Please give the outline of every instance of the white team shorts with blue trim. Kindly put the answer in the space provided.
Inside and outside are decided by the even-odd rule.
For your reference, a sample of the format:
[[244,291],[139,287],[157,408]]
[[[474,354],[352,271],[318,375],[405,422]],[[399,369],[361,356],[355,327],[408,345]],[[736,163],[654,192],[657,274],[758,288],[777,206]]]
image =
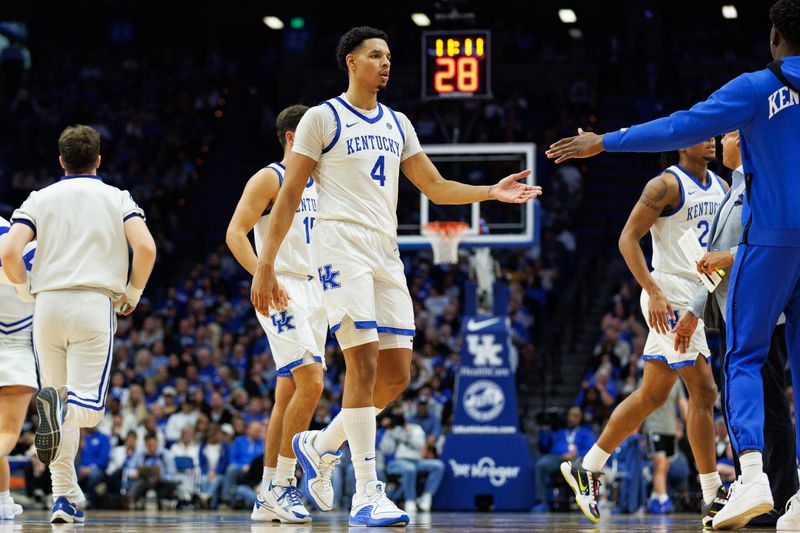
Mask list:
[[344,349],[375,341],[379,342],[379,349],[402,348],[411,348],[415,329],[413,306],[406,282],[403,265],[396,240],[384,234],[355,223],[319,219],[315,225],[312,240],[312,259],[317,267],[329,324],[340,345]]
[[294,275],[278,273],[277,278],[279,283],[283,285],[291,299],[285,312],[275,313],[267,317],[257,312],[257,317],[266,333],[272,354],[279,376],[289,377],[294,369],[314,363],[321,363],[325,369],[324,356],[325,343],[327,336],[327,322],[322,301],[322,296],[318,280],[314,278],[309,279]]
[[[705,333],[705,328],[703,320],[699,318],[697,327],[690,341],[689,349],[683,354],[674,349],[675,333],[661,334],[650,328],[643,355],[643,360],[653,360],[665,362],[673,369],[694,365],[700,353],[709,361],[710,355]],[[687,307],[702,284],[699,280],[693,280],[679,275],[653,271],[652,275],[662,292],[666,295],[677,317],[687,312]],[[640,299],[642,312],[646,320],[649,320],[648,315],[649,294],[643,290]],[[677,318],[669,324],[673,327],[677,322]]]
[[74,412],[80,427],[92,427],[102,419],[112,370],[113,340],[117,323],[111,297],[95,290],[47,290],[37,294],[33,323],[33,344],[40,374],[41,387],[67,387],[67,406]]
[[8,386],[26,386],[35,389],[39,389],[38,384],[33,350],[31,342],[22,342],[18,339],[11,340],[2,338],[3,334],[0,334],[0,388]]

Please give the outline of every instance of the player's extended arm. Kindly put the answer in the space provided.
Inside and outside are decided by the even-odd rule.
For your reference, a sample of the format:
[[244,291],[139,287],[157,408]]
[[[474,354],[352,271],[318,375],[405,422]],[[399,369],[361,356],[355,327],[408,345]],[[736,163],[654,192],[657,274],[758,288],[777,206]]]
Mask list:
[[255,173],[248,181],[231,219],[226,232],[226,244],[242,267],[252,275],[255,274],[258,258],[249,240],[248,235],[265,211],[273,202],[280,188],[280,182],[277,174],[272,168],[264,168]]
[[645,236],[664,210],[670,206],[679,203],[680,194],[676,178],[670,179],[670,174],[665,173],[650,180],[645,187],[639,200],[633,209],[619,238],[619,249],[631,272],[637,281],[650,297],[648,324],[659,333],[669,333],[668,319],[672,314],[672,310],[667,300],[649,271],[640,243],[641,238]]
[[133,251],[130,280],[126,289],[126,294],[119,300],[121,314],[126,315],[131,314],[137,305],[154,267],[157,252],[154,240],[144,220],[139,217],[132,217],[124,222],[124,231],[129,244]]
[[519,181],[530,175],[531,170],[527,170],[507,176],[494,185],[484,186],[475,186],[445,179],[425,153],[420,152],[402,161],[401,169],[414,185],[434,203],[441,205],[449,205],[466,204],[490,200],[496,200],[508,203],[524,203],[541,195],[542,191],[541,187],[528,185]]
[[11,283],[16,285],[26,283],[28,275],[25,266],[23,258],[24,247],[33,239],[34,235],[33,231],[28,225],[18,223],[13,224],[0,245],[0,262],[6,275]]
[[603,151],[614,152],[656,152],[682,149],[714,136],[741,128],[752,120],[756,107],[753,86],[747,75],[741,75],[713,93],[706,101],[697,104],[690,109],[673,113],[672,115],[603,135],[587,132],[579,131],[579,135],[562,139],[552,144],[546,154],[549,159],[556,159],[556,164],[572,158],[584,158],[593,156]]
[[280,312],[285,310],[287,302],[286,295],[282,293],[274,273],[274,261],[277,253],[290,227],[309,176],[313,171],[317,163],[313,159],[295,152],[291,152],[288,157],[284,177],[284,181],[277,195],[269,220],[267,231],[268,238],[265,242],[260,253],[251,289],[251,300],[257,311],[268,317],[270,306]]

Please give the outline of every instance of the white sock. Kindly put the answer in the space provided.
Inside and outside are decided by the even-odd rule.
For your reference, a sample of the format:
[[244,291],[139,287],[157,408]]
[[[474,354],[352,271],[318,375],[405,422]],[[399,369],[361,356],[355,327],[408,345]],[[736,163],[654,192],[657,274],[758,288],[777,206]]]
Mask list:
[[287,480],[291,480],[295,479],[295,470],[297,462],[297,458],[290,458],[279,455],[277,461],[277,467],[275,471],[273,484],[285,486]]
[[666,494],[660,494],[653,491],[652,493],[651,491],[650,499],[654,499],[658,501],[658,502],[662,504],[669,500],[669,496]]
[[261,489],[263,494],[268,490],[270,481],[275,477],[276,467],[269,467],[265,466],[263,469],[262,482]]
[[603,469],[611,454],[603,450],[596,444],[594,444],[588,453],[584,457],[582,461],[582,467],[593,472],[598,472]]
[[713,473],[699,474],[699,478],[705,504],[710,505],[716,497],[717,492],[722,483],[718,472],[711,472]]
[[0,504],[3,504],[10,503],[12,499],[10,494],[10,490],[5,490],[7,491],[0,491]]
[[[341,413],[330,422],[328,426],[321,431],[316,438],[313,444],[314,449],[321,454],[328,452],[334,452],[338,450],[347,439],[342,418]],[[383,409],[374,407],[376,417]]]
[[365,407],[363,408],[352,408],[342,409],[341,414],[351,452],[352,461],[355,473],[357,494],[363,494],[369,481],[377,481],[375,456],[376,430],[375,412],[373,407]]
[[763,472],[763,463],[762,454],[759,452],[752,452],[739,456],[742,473],[742,483],[750,483],[756,481]]

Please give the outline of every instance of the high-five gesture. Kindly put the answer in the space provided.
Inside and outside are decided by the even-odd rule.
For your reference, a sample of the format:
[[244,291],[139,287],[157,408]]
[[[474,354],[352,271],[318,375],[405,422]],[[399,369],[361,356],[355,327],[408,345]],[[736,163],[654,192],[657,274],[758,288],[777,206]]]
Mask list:
[[531,174],[531,170],[529,169],[505,177],[496,184],[490,187],[489,192],[490,198],[496,200],[507,203],[514,203],[521,204],[539,196],[542,194],[542,187],[529,185],[519,181],[526,178]]
[[586,132],[579,128],[577,136],[570,137],[562,139],[552,144],[546,154],[549,159],[555,159],[557,164],[572,158],[587,158],[598,154],[604,151],[603,140],[603,136],[590,132]]

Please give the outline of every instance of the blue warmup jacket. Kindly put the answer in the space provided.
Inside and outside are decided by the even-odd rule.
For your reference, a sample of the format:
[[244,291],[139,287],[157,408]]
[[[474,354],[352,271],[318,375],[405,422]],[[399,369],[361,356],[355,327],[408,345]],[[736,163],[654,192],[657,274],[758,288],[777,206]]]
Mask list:
[[[609,152],[652,152],[682,149],[696,144],[706,139],[739,129],[747,191],[742,217],[744,229],[742,243],[769,246],[800,247],[800,93],[790,90],[769,68],[759,71],[740,75],[715,92],[704,102],[696,104],[690,110],[677,112],[667,117],[604,135],[604,149]],[[800,56],[783,57],[780,69],[791,86],[800,89]]]

